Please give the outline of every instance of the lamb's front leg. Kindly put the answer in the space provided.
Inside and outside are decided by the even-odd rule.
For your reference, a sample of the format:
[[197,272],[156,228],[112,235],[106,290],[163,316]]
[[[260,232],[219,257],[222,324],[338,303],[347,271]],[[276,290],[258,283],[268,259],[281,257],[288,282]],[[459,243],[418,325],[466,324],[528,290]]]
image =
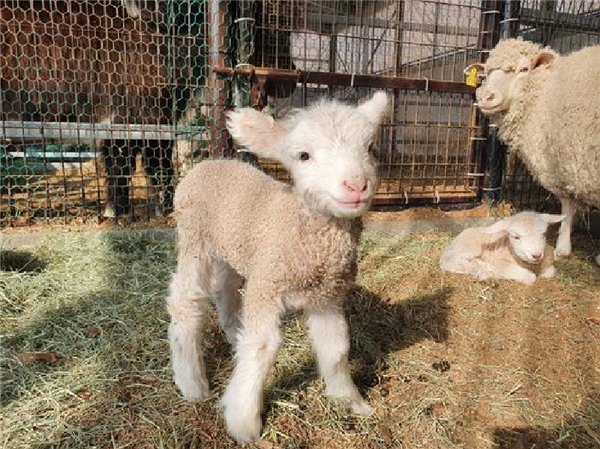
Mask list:
[[370,415],[373,410],[362,397],[352,379],[348,363],[349,341],[348,326],[341,307],[332,306],[326,309],[306,310],[307,322],[317,359],[320,373],[324,379],[327,387],[326,394],[331,397],[349,400],[353,413],[365,415]]
[[255,295],[255,291],[249,284],[242,313],[242,329],[238,337],[235,358],[236,365],[232,377],[221,402],[225,409],[225,416],[228,432],[239,443],[260,439],[262,425],[260,416],[263,403],[263,389],[264,383],[277,355],[281,342],[281,337],[279,328],[281,312],[272,299],[262,296],[258,299]]
[[526,269],[516,264],[517,263],[501,262],[503,263],[498,263],[493,267],[496,275],[501,278],[511,280],[515,280],[526,284],[527,285],[532,285],[536,281],[537,277],[533,272]]
[[562,220],[557,241],[555,252],[556,257],[566,256],[570,254],[572,249],[571,242],[572,227],[574,218],[576,212],[576,208],[573,202],[567,199],[561,198],[561,214],[566,215],[566,217]]

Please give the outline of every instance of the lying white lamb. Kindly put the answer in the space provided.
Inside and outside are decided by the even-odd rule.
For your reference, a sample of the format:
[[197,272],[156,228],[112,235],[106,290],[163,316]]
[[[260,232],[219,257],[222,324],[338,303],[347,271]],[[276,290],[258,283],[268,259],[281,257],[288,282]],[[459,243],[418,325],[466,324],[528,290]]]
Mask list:
[[[258,155],[280,161],[290,171],[295,187],[278,182],[246,163],[229,160],[203,162],[190,171],[176,189],[175,204],[179,237],[179,254],[177,270],[171,283],[168,307],[171,318],[169,332],[175,382],[187,400],[200,400],[210,395],[202,355],[202,330],[207,308],[211,301],[217,306],[221,325],[235,349],[236,367],[222,400],[228,432],[240,443],[260,438],[263,386],[281,344],[280,325],[283,313],[303,308],[321,374],[326,382],[328,395],[348,400],[354,412],[364,414],[373,412],[352,381],[348,363],[349,339],[343,308],[345,296],[354,283],[356,272],[356,247],[362,228],[360,216],[368,209],[376,187],[376,165],[370,150],[388,106],[387,95],[380,91],[364,104],[352,107],[333,101],[324,101],[281,121],[249,108],[229,114],[228,128],[236,141]],[[238,290],[245,278],[246,286],[243,300]]]
[[[549,48],[543,48],[537,44],[517,39],[509,39],[500,42],[490,53],[485,64],[475,64],[468,67],[466,71],[476,70],[485,78],[482,85],[477,91],[478,106],[498,128],[500,138],[516,152],[539,183],[562,201],[562,212],[566,217],[561,226],[555,254],[562,257],[571,253],[571,235],[573,218],[577,208],[600,207],[600,46],[588,47],[564,56],[559,55]],[[600,264],[600,254],[595,260]]]
[[553,248],[547,244],[545,234],[549,225],[563,220],[565,215],[540,214],[533,212],[522,212],[513,216],[503,219],[488,227],[469,228],[460,233],[440,256],[440,270],[471,275],[481,280],[495,278],[516,280],[529,285],[533,284],[538,276],[544,278],[552,278],[555,274]]

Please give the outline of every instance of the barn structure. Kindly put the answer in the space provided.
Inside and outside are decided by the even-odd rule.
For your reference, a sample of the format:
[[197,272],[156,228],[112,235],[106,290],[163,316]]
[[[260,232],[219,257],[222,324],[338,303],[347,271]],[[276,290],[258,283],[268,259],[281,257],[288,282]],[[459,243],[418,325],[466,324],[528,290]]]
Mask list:
[[145,219],[169,211],[173,187],[192,165],[205,158],[240,156],[257,163],[274,176],[286,179],[283,169],[266,161],[255,161],[234,147],[225,128],[225,112],[232,107],[251,106],[279,115],[326,95],[350,101],[358,101],[374,89],[386,89],[393,93],[393,111],[382,129],[376,154],[380,162],[381,185],[375,199],[375,207],[404,207],[423,204],[461,205],[478,203],[485,198],[491,201],[509,200],[519,207],[546,207],[553,200],[534,183],[521,164],[506,153],[474,106],[474,87],[465,84],[463,67],[482,60],[501,37],[518,36],[546,44],[564,53],[600,43],[600,3],[596,0],[353,0],[69,0],[4,0],[0,5],[0,148],[0,219],[3,225],[19,225],[41,220],[84,220],[127,215]]

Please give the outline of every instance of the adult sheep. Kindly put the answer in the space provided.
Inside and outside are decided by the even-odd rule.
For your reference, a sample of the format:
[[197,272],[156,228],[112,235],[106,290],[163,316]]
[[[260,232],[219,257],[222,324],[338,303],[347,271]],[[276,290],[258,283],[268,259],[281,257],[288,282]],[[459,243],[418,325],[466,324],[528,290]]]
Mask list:
[[[560,199],[565,220],[562,222],[556,247],[556,256],[565,256],[571,253],[571,229],[576,208],[590,206],[600,207],[600,64],[600,46],[588,47],[566,56],[561,56],[549,48],[543,48],[537,44],[517,39],[509,39],[500,42],[490,53],[486,63],[470,65],[465,71],[469,73],[474,68],[483,75],[483,82],[476,94],[479,108],[498,128],[500,138],[518,154],[532,174],[541,185]],[[600,265],[600,255],[595,259]]]

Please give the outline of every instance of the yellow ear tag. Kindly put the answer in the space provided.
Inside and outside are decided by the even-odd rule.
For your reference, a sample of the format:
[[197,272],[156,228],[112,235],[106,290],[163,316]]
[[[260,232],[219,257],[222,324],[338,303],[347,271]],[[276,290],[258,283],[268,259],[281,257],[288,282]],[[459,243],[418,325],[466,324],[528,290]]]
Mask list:
[[478,71],[476,67],[472,67],[474,68],[471,68],[467,77],[466,76],[466,81],[465,83],[469,86],[473,87],[477,87],[477,75]]

